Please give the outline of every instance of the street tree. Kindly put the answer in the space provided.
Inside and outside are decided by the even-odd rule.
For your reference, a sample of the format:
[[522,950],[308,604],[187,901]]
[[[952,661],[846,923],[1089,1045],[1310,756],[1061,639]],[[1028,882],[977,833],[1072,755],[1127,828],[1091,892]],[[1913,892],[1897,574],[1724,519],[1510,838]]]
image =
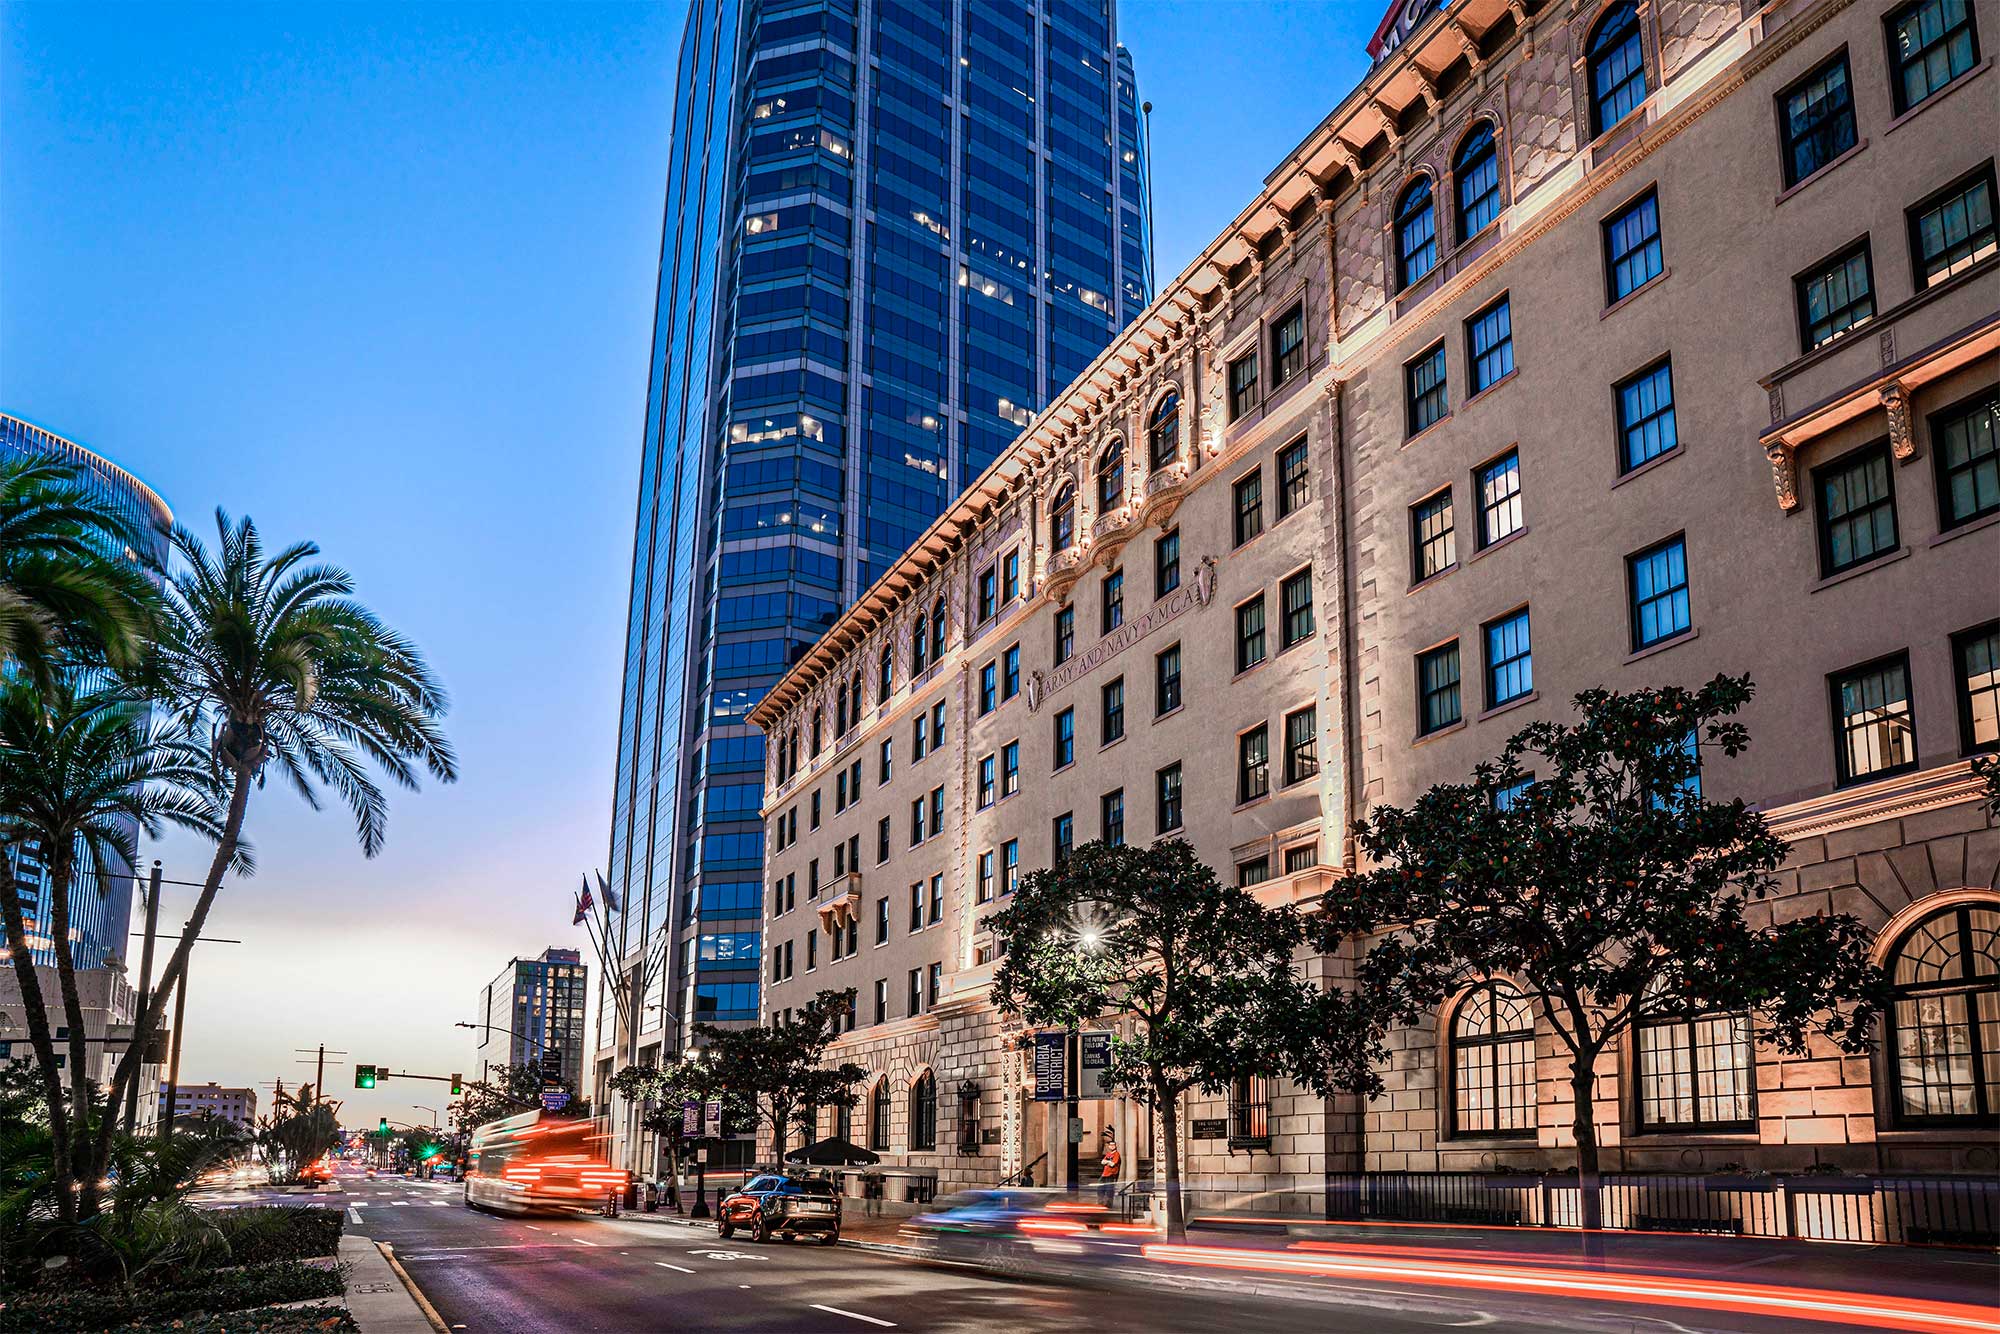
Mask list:
[[[468,1132],[484,1123],[543,1107],[542,1094],[549,1086],[540,1063],[513,1063],[489,1069],[487,1079],[467,1083],[458,1101],[450,1105],[450,1118],[460,1129]],[[560,1076],[552,1086],[565,1095],[563,1110],[555,1115],[571,1116],[583,1114],[586,1105],[578,1101],[574,1081]]]
[[[1742,800],[1710,801],[1702,792],[1709,761],[1742,755],[1750,736],[1736,716],[1754,696],[1750,679],[1720,676],[1697,689],[1588,690],[1574,697],[1575,722],[1535,722],[1516,733],[1496,760],[1479,764],[1467,782],[1434,786],[1408,807],[1378,806],[1355,829],[1372,868],[1342,881],[1315,924],[1316,944],[1329,952],[1361,943],[1354,990],[1367,1033],[1419,1022],[1475,982],[1501,977],[1520,989],[1570,1058],[1571,1118],[1586,1228],[1600,1227],[1599,1148],[1593,1109],[1595,1066],[1643,1013],[1685,1017],[1707,1014],[1748,1015],[1756,1038],[1798,1055],[1817,1039],[1847,1053],[1869,1048],[1872,1014],[1884,1001],[1883,978],[1867,957],[1869,931],[1851,915],[1824,913],[1781,922],[1757,905],[1772,891],[1788,845]],[[1342,1081],[1378,1095],[1382,1043],[1373,1035]]]
[[[443,783],[456,779],[457,762],[439,723],[447,707],[446,694],[415,646],[354,599],[352,578],[336,567],[317,563],[318,546],[302,541],[269,556],[252,521],[234,522],[218,509],[215,551],[185,527],[175,527],[172,542],[182,566],[166,586],[157,639],[141,682],[181,733],[205,742],[212,772],[226,794],[216,849],[194,906],[112,1078],[114,1106],[137,1074],[143,1050],[186,966],[228,870],[239,865],[249,794],[273,770],[316,810],[321,786],[329,788],[351,809],[363,853],[372,858],[381,849],[388,803],[370,768],[413,790],[423,769]],[[84,1190],[79,1212],[93,1208],[93,1166],[104,1163],[114,1126],[107,1119],[77,1169]]]
[[1334,1095],[1332,1045],[1351,1033],[1345,994],[1324,991],[1293,967],[1305,937],[1305,923],[1294,908],[1264,906],[1246,889],[1222,884],[1185,841],[1170,838],[1142,847],[1089,842],[1076,847],[1059,864],[1025,875],[1010,904],[988,919],[1003,960],[992,985],[995,1002],[1034,1025],[1070,1028],[1130,1016],[1132,1032],[1113,1035],[1109,1079],[1160,1115],[1169,1238],[1185,1238],[1179,1150],[1180,1102],[1192,1089],[1221,1094],[1241,1075],[1283,1076],[1326,1097]]
[[853,1107],[859,1098],[853,1088],[868,1072],[854,1063],[825,1064],[826,1049],[837,1036],[853,1002],[847,993],[823,990],[796,1011],[791,1022],[746,1029],[724,1029],[698,1022],[693,1029],[701,1051],[695,1063],[701,1071],[678,1077],[705,1080],[704,1086],[741,1099],[737,1105],[753,1125],[772,1128],[775,1159],[783,1161],[789,1129],[797,1125],[809,1140],[813,1115],[822,1107]]
[[[70,891],[80,883],[100,898],[117,887],[119,871],[136,863],[135,833],[156,837],[169,824],[215,840],[222,830],[218,788],[204,748],[149,728],[122,692],[81,689],[74,674],[35,685],[24,676],[0,679],[0,842],[40,846],[48,875],[49,921],[42,927],[55,942],[70,940]],[[33,968],[17,894],[0,895],[7,944],[14,959],[31,965],[17,970],[27,1027],[48,1100],[59,1210],[66,1217],[75,1209],[73,1149],[93,1135],[89,1042],[72,949],[53,951],[67,1048],[58,1061],[38,972]],[[249,866],[248,849],[238,843],[234,860],[239,869]],[[59,1070],[68,1074],[67,1097],[60,1088]]]

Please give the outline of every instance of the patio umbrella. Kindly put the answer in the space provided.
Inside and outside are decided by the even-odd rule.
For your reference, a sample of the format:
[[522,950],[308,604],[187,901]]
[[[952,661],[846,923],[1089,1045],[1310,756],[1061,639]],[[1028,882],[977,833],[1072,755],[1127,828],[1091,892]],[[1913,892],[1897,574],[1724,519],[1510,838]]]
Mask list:
[[838,1136],[833,1136],[795,1150],[786,1155],[786,1162],[817,1166],[857,1166],[877,1164],[880,1160],[879,1155]]

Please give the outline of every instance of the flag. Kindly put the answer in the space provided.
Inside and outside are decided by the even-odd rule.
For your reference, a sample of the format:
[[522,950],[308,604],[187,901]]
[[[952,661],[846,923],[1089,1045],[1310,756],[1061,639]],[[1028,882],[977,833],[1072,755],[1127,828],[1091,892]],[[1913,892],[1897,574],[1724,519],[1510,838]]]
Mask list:
[[594,905],[587,876],[583,881],[582,893],[576,903],[572,925],[583,925]]
[[596,873],[599,888],[603,895],[607,910],[614,913],[623,911],[614,893],[609,886],[604,875],[601,871]]

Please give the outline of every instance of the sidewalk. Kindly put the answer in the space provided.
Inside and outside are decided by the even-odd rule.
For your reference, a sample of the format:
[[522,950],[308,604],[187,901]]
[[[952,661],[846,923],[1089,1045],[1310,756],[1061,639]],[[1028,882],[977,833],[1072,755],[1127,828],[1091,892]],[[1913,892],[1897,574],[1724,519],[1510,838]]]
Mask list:
[[351,1266],[345,1296],[346,1307],[363,1334],[447,1334],[447,1328],[426,1307],[377,1243],[364,1236],[344,1234],[339,1242],[338,1259]]

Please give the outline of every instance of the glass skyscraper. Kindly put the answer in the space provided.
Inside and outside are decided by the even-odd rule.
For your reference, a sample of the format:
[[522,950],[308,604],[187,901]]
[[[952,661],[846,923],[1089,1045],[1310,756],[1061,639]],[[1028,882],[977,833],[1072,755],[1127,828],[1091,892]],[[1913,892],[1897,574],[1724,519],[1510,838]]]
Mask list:
[[[15,416],[0,412],[0,457],[54,458],[71,466],[78,481],[150,542],[148,551],[113,553],[147,561],[156,572],[166,570],[173,514],[159,496],[130,473],[80,445]],[[69,896],[69,925],[74,967],[92,968],[104,965],[109,957],[122,962],[128,957],[133,888],[129,866],[97,867],[102,885],[82,868]],[[32,842],[10,848],[0,866],[0,892],[15,893],[23,910],[30,951],[37,965],[56,965],[47,869],[39,846]]]
[[758,1012],[764,744],[744,718],[765,690],[1151,298],[1145,140],[1130,57],[1117,42],[1112,0],[694,0],[681,46],[637,520],[610,851],[610,950],[642,984],[637,1014],[603,1003],[594,1046],[619,1061],[672,1055],[693,1022],[754,1021]]

